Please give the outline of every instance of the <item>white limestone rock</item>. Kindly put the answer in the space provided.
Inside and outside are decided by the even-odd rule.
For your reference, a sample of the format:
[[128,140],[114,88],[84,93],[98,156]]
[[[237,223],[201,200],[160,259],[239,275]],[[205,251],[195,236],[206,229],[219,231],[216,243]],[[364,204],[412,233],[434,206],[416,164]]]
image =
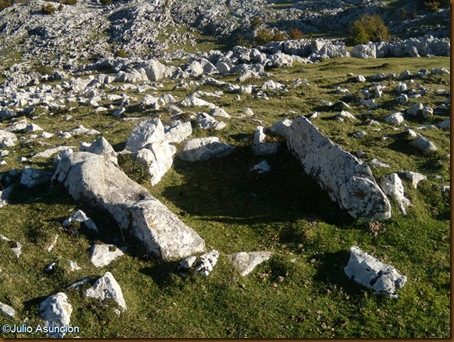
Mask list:
[[172,167],[173,161],[173,151],[169,143],[165,141],[155,142],[148,144],[148,148],[144,148],[139,150],[136,155],[136,161],[141,164],[145,166],[148,173],[151,185],[154,186],[159,183],[159,182],[168,170]]
[[413,188],[417,189],[419,183],[425,180],[427,180],[427,176],[426,176],[422,174],[410,171],[405,171],[401,173],[403,177],[404,177],[410,180],[412,183]]
[[99,232],[98,228],[95,222],[90,218],[81,210],[79,209],[74,213],[63,221],[62,225],[64,228],[68,228],[72,226],[72,222],[77,222],[84,223],[85,226],[89,229],[94,231],[95,232]]
[[79,150],[83,152],[88,152],[96,154],[102,154],[106,155],[111,156],[116,159],[117,155],[117,154],[111,145],[105,138],[101,136],[101,137],[96,140],[91,144],[87,145],[83,144],[81,144]]
[[209,114],[214,117],[220,117],[230,119],[231,117],[231,115],[226,112],[223,108],[217,107],[211,109]]
[[287,142],[289,148],[300,162],[305,172],[314,178],[322,188],[327,191],[333,201],[337,202],[341,208],[347,210],[352,217],[362,220],[385,220],[391,217],[391,208],[387,198],[376,182],[368,165],[362,162],[354,156],[340,147],[324,136],[319,131],[311,122],[302,116],[293,120],[290,127]]
[[271,258],[272,254],[271,252],[263,251],[258,252],[241,252],[230,255],[229,258],[233,264],[235,268],[240,274],[241,276],[245,276],[249,274],[253,271],[255,267]]
[[93,286],[86,290],[85,295],[91,298],[99,299],[102,301],[106,299],[111,299],[118,303],[123,312],[128,308],[125,302],[121,288],[113,276],[110,272],[107,272],[102,276],[95,282]]
[[375,167],[379,167],[388,168],[391,166],[388,164],[380,161],[376,158],[375,158],[373,159],[369,162],[369,163],[370,166]]
[[112,262],[119,257],[124,255],[123,251],[115,246],[110,244],[100,244],[96,245],[92,245],[91,252],[90,260],[95,267],[103,267],[108,265]]
[[53,156],[55,154],[66,151],[70,151],[72,154],[72,148],[75,148],[75,146],[60,146],[46,150],[42,152],[36,153],[33,157],[32,155],[32,159],[37,158],[49,158]]
[[196,274],[200,274],[201,276],[206,277],[212,272],[217,262],[220,255],[218,251],[217,250],[213,250],[211,251],[206,253],[200,256],[200,260],[198,264],[197,264],[195,268],[195,272]]
[[0,235],[0,241],[4,241],[8,243],[9,246],[13,252],[16,256],[16,258],[19,258],[22,253],[22,244],[16,241],[10,239],[1,234]]
[[397,126],[401,125],[404,121],[404,118],[403,113],[398,112],[385,117],[385,122],[389,123],[389,124]]
[[77,152],[70,155],[65,156],[60,160],[53,178],[64,185],[74,200],[83,202],[95,210],[99,210],[110,216],[118,225],[122,229],[129,230],[131,234],[139,239],[147,252],[156,257],[167,261],[184,258],[195,253],[204,252],[205,244],[198,234],[186,225],[164,205],[156,199],[143,187],[132,180],[120,169],[104,156],[85,152]]
[[450,118],[444,120],[443,121],[436,125],[439,128],[445,130],[449,130],[450,128]]
[[[56,294],[49,297],[43,301],[40,305],[40,313],[41,317],[45,322],[45,326],[49,327],[50,330],[53,330],[50,328],[61,328],[69,326],[71,314],[73,310],[71,305],[69,304],[67,294],[60,292]],[[48,333],[49,337],[56,338],[63,338],[66,334],[62,332],[58,331]]]
[[184,122],[179,121],[181,120],[176,120],[169,124],[164,126],[165,140],[170,143],[180,143],[188,138],[192,133],[192,127],[190,121]]
[[381,262],[372,256],[366,253],[356,246],[352,246],[350,249],[350,258],[348,264],[344,269],[345,273],[349,278],[362,285],[372,289],[375,293],[384,295],[393,298],[398,298],[397,289],[402,288],[405,284],[407,280],[407,277],[401,274],[392,266]]
[[411,206],[411,201],[404,196],[404,189],[403,184],[400,178],[397,173],[392,173],[385,176],[381,178],[381,187],[384,193],[394,199],[394,200],[399,206],[400,210],[405,217],[406,213],[406,207]]
[[215,118],[206,113],[200,112],[197,115],[197,121],[200,128],[205,129],[223,130],[226,126],[226,123],[221,121],[216,120]]
[[165,133],[163,124],[159,118],[153,118],[141,122],[136,125],[133,129],[128,138],[126,145],[126,149],[132,152],[137,152],[143,148],[147,148],[151,143],[157,142],[161,142],[165,141]]
[[218,137],[208,137],[204,138],[198,138],[185,141],[182,146],[182,150],[179,155],[182,160],[192,162],[200,161],[204,161],[212,158],[223,157],[230,155],[234,151],[235,147],[231,145],[220,142]]
[[16,311],[10,306],[6,304],[0,302],[0,312],[4,314],[5,315],[9,316],[10,318],[14,318],[16,314]]
[[15,186],[10,186],[0,191],[0,208],[8,204],[8,201],[14,187]]
[[413,117],[415,117],[419,115],[422,111],[424,109],[424,105],[421,103],[415,103],[414,105],[410,107],[407,111],[407,114]]
[[288,119],[284,119],[282,120],[277,122],[268,128],[267,127],[266,132],[272,135],[273,135],[285,138],[287,137],[287,133],[290,126],[292,122],[293,121]]
[[436,146],[430,141],[427,138],[420,136],[410,142],[410,145],[421,151],[422,153],[426,154],[430,154],[434,153],[438,150]]
[[3,130],[0,130],[0,146],[9,147],[14,146],[17,141],[17,138],[15,134],[14,133]]

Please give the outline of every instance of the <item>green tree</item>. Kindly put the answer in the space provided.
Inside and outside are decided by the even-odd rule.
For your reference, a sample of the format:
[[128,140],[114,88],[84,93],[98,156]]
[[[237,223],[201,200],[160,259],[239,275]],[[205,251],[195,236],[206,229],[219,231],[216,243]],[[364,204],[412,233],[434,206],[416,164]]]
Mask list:
[[347,43],[351,45],[366,43],[370,41],[387,41],[389,37],[387,28],[381,17],[378,14],[376,15],[365,14],[351,25],[349,35],[347,39]]

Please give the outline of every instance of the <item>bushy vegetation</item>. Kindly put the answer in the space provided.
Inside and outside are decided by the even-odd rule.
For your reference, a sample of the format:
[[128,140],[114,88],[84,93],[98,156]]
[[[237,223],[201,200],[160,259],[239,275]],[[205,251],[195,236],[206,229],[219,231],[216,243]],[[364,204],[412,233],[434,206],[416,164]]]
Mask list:
[[11,6],[11,1],[9,0],[0,0],[0,11],[3,10],[3,9],[8,7]]
[[101,5],[106,6],[112,4],[113,1],[111,0],[99,0],[101,4]]
[[351,45],[362,44],[371,41],[377,42],[378,41],[387,41],[389,37],[388,33],[388,29],[383,20],[378,14],[376,15],[365,14],[351,25],[349,35],[347,38],[347,43]]
[[57,8],[52,4],[43,4],[41,8],[41,12],[45,14],[50,15],[54,14],[57,10]]
[[128,56],[127,52],[122,49],[118,49],[120,50],[115,51],[114,56],[116,57],[127,58]]
[[254,38],[254,43],[258,45],[264,45],[272,41],[281,41],[286,40],[286,36],[283,32],[279,31],[274,31],[270,29],[264,28],[257,30],[255,37]]
[[295,39],[293,40],[301,39],[304,37],[303,32],[302,32],[297,28],[292,28],[288,34],[290,39]]

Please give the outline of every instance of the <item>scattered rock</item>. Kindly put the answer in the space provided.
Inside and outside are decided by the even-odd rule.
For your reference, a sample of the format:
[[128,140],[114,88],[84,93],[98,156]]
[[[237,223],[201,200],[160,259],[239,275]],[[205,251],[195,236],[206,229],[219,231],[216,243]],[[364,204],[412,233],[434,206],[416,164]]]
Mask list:
[[211,273],[217,262],[220,254],[217,250],[213,250],[200,256],[200,260],[198,264],[197,264],[195,268],[195,272],[196,274],[200,274],[201,276],[206,277]]
[[9,239],[1,234],[0,235],[0,240],[3,241],[7,242],[9,246],[16,256],[18,258],[19,258],[22,252],[22,244],[16,241],[12,240]]
[[92,246],[90,260],[95,267],[101,267],[109,265],[113,261],[119,257],[124,255],[124,252],[120,249],[116,248],[114,245],[108,244],[101,244]]
[[392,298],[398,298],[397,289],[403,287],[407,281],[407,277],[401,274],[393,267],[383,263],[366,253],[356,246],[352,246],[350,249],[350,258],[348,263],[344,270],[346,275],[360,284],[372,289],[375,293],[385,295]]
[[267,173],[269,172],[271,168],[268,162],[267,161],[263,161],[253,166],[250,170],[250,171],[255,172],[259,174]]
[[73,310],[71,305],[69,304],[67,295],[61,292],[56,294],[49,297],[43,301],[40,305],[40,314],[42,318],[45,322],[45,326],[49,327],[50,332],[47,335],[53,338],[62,338],[65,336],[65,332],[60,332],[60,328],[69,327],[71,314]]
[[416,103],[408,109],[407,112],[408,115],[415,117],[422,113],[423,108],[424,110],[424,105],[421,103]]
[[399,209],[400,209],[403,215],[406,215],[406,207],[411,206],[411,202],[404,195],[404,188],[402,182],[397,173],[393,173],[382,177],[381,182],[381,187],[385,194],[393,198],[395,202],[399,205]]
[[404,177],[412,181],[412,186],[416,189],[421,181],[426,180],[427,180],[427,178],[426,176],[419,173],[414,172],[410,171],[405,171],[401,173]]
[[274,124],[270,127],[266,129],[266,132],[272,135],[273,135],[285,138],[287,137],[287,133],[292,121],[288,119],[284,119],[284,120],[279,121]]
[[6,188],[5,188],[1,191],[0,192],[0,208],[8,204],[8,201],[14,187],[15,186],[10,186]]
[[7,131],[1,130],[0,131],[0,146],[4,147],[8,147],[15,146],[16,141],[17,143],[17,138],[15,134]]
[[373,159],[369,162],[369,163],[370,166],[375,167],[379,167],[388,168],[391,166],[388,164],[380,161],[376,158],[375,158]]
[[53,239],[51,243],[47,249],[48,252],[51,252],[55,246],[57,242],[59,236],[60,235],[56,234]]
[[275,143],[265,142],[266,136],[264,132],[264,127],[260,126],[257,126],[253,139],[252,149],[255,156],[265,156],[269,155],[276,154],[280,145],[279,143]]
[[93,286],[85,291],[86,296],[104,301],[106,299],[111,299],[115,301],[120,307],[124,312],[127,308],[126,303],[123,297],[122,291],[119,285],[113,276],[110,272],[107,272],[95,282]]
[[235,268],[240,274],[241,276],[245,276],[252,272],[254,268],[265,261],[269,260],[273,254],[270,252],[262,251],[260,252],[248,252],[250,253],[242,252],[236,253],[229,256],[229,257],[233,264]]
[[402,113],[398,112],[399,113],[395,113],[388,116],[384,119],[387,123],[398,126],[404,122],[404,117]]
[[81,210],[77,210],[77,211],[63,221],[62,226],[65,228],[70,228],[73,224],[73,222],[78,222],[82,223],[89,229],[95,231],[93,232],[98,232],[98,228],[96,224],[91,218],[87,217],[85,213]]
[[166,141],[170,143],[180,143],[186,139],[192,134],[192,130],[191,123],[189,122],[182,122],[178,120],[176,120],[169,124],[164,126],[165,138]]
[[60,146],[58,147],[52,148],[35,154],[32,158],[32,159],[37,158],[49,158],[53,156],[53,155],[61,152],[68,151],[72,152],[72,149],[76,147],[74,146]]
[[197,121],[199,125],[202,129],[208,129],[221,130],[225,128],[226,127],[226,123],[221,121],[218,121],[213,117],[206,113],[200,112],[197,115]]
[[51,183],[50,182],[52,176],[52,172],[36,169],[27,166],[23,169],[21,177],[20,184],[28,188],[32,188],[39,185]]
[[289,148],[301,163],[305,172],[313,177],[323,189],[327,191],[333,201],[337,201],[341,208],[346,209],[353,218],[364,220],[385,220],[391,217],[391,208],[388,200],[376,182],[369,167],[324,136],[304,117],[300,116],[291,123],[287,141]]
[[422,153],[427,154],[435,153],[438,150],[436,146],[430,141],[426,138],[420,136],[410,142],[410,145],[421,151]]
[[10,306],[6,304],[0,302],[0,312],[10,317],[10,318],[14,318],[16,314],[16,311]]

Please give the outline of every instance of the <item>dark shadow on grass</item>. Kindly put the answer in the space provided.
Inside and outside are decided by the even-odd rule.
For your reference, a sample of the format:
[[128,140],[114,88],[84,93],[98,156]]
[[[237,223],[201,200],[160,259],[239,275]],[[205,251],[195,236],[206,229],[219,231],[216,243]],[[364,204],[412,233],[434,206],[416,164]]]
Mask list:
[[161,288],[171,288],[181,279],[179,275],[177,275],[177,262],[159,262],[152,266],[153,267],[148,267],[140,269],[140,273],[141,273],[152,278],[155,283]]
[[[286,149],[274,156],[260,158],[251,156],[248,149],[244,149],[229,158],[221,158],[195,163],[187,163],[177,159],[174,163],[174,169],[185,177],[185,184],[181,185],[169,186],[163,191],[162,195],[190,215],[199,216],[203,219],[222,222],[261,223],[284,222],[315,215],[332,224],[338,224],[352,221],[350,217],[337,206],[312,178],[305,174],[297,160]],[[272,165],[269,173],[259,175],[250,171],[253,166],[262,160],[266,160]]]
[[[336,252],[326,253],[315,256],[317,263],[317,271],[314,277],[314,281],[320,283],[320,291],[327,287],[331,288],[335,285],[337,289],[343,289],[341,290],[350,296],[352,301],[358,301],[362,300],[362,293],[365,289],[365,287],[360,285],[348,278],[344,271],[344,267],[348,264],[349,256],[349,251],[345,250],[343,250]],[[314,258],[314,256],[310,256],[308,261]]]

